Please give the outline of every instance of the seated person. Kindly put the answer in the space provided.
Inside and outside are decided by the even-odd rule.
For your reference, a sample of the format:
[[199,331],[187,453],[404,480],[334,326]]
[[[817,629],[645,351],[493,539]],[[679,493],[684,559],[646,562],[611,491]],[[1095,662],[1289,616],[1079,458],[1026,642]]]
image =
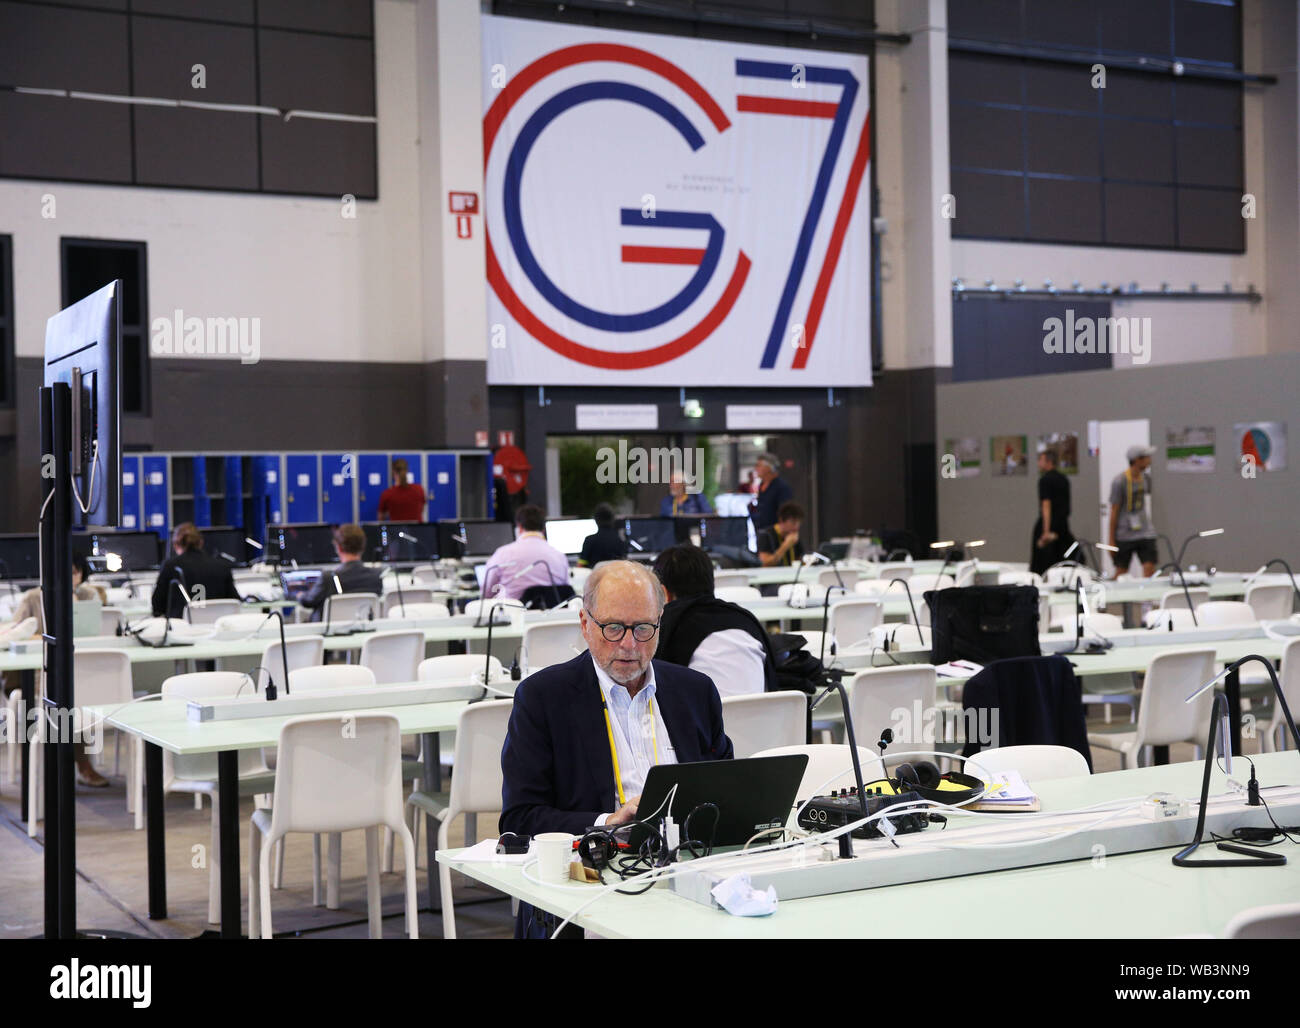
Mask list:
[[335,568],[326,569],[315,585],[301,601],[302,606],[313,611],[312,621],[321,621],[323,607],[328,596],[343,593],[367,593],[382,594],[382,574],[380,570],[366,566],[361,560],[366,544],[365,532],[358,524],[343,524],[334,531],[334,547],[340,563]]
[[567,586],[569,582],[569,566],[566,556],[548,542],[545,536],[545,515],[538,505],[526,504],[518,509],[515,516],[516,540],[500,547],[489,558],[484,574],[483,599],[500,598],[520,599],[528,588],[535,586]]
[[640,791],[653,764],[730,759],[734,750],[723,729],[721,700],[712,682],[701,673],[653,659],[665,599],[652,571],[631,561],[602,563],[587,579],[579,623],[589,651],[530,675],[517,688],[501,758],[503,779],[500,831],[528,835],[559,831],[577,835],[592,825],[623,824],[635,818]]
[[658,659],[685,666],[711,677],[721,696],[753,694],[776,690],[775,661],[768,635],[756,617],[743,607],[714,597],[713,565],[705,551],[688,544],[679,544],[660,553],[653,566],[668,599],[662,615]]
[[628,545],[616,529],[613,509],[609,504],[601,503],[594,508],[593,517],[598,528],[595,533],[586,537],[577,564],[582,567],[592,567],[607,560],[623,560],[627,557]]
[[218,599],[241,599],[234,584],[230,563],[207,555],[203,551],[203,538],[193,523],[185,522],[176,526],[172,538],[173,555],[162,564],[151,598],[153,616],[184,617],[185,602],[174,582],[178,582],[192,599],[199,602]]
[[792,500],[781,505],[777,512],[777,523],[757,533],[757,550],[762,566],[790,566],[801,560],[805,553],[799,538],[799,531],[805,514],[803,508]]
[[703,492],[687,493],[684,476],[681,471],[672,471],[670,478],[670,494],[662,498],[659,511],[659,516],[696,515],[708,515],[714,512]]

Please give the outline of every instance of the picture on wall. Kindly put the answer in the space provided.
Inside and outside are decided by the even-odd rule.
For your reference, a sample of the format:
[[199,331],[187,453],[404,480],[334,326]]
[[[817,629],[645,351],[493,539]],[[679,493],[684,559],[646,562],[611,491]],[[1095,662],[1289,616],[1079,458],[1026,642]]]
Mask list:
[[991,436],[990,453],[993,476],[1008,476],[1015,475],[1028,476],[1027,452],[1027,436],[1023,435]]
[[945,456],[952,455],[956,461],[956,477],[971,477],[979,475],[981,460],[981,445],[978,437],[946,438],[944,449]]
[[1213,427],[1188,427],[1166,430],[1166,468],[1169,472],[1186,473],[1202,473],[1214,471],[1216,466],[1215,431]]
[[1234,424],[1234,436],[1238,441],[1240,458],[1250,458],[1257,470],[1277,471],[1285,469],[1287,465],[1286,444],[1286,425],[1282,422],[1250,422]]
[[1057,470],[1064,474],[1074,475],[1078,473],[1078,452],[1079,440],[1078,433],[1072,432],[1058,432],[1038,436],[1037,453],[1050,448],[1056,451],[1058,461]]

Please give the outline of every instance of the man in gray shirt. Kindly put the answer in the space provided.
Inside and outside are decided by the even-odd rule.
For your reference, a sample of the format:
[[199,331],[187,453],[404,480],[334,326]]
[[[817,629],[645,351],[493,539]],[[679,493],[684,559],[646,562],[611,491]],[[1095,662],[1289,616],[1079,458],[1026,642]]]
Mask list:
[[1153,525],[1148,502],[1151,491],[1149,472],[1153,450],[1146,446],[1133,446],[1127,451],[1128,469],[1113,480],[1109,496],[1110,514],[1109,543],[1118,549],[1114,558],[1116,578],[1127,569],[1135,553],[1141,562],[1144,576],[1149,577],[1154,574],[1157,560],[1157,534]]

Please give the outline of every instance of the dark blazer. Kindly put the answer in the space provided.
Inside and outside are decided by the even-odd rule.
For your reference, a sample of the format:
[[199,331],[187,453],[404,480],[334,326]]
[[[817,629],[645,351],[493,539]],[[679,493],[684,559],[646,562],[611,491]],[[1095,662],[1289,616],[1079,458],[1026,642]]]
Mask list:
[[360,561],[350,561],[325,570],[316,584],[301,601],[302,606],[317,612],[313,620],[319,620],[321,611],[328,596],[338,593],[332,578],[337,574],[343,593],[372,593],[382,596],[382,571],[368,567]]
[[179,590],[170,583],[179,581],[192,598],[204,600],[225,599],[239,599],[229,562],[206,555],[200,550],[188,550],[181,554],[171,556],[161,566],[151,600],[154,616],[183,617],[184,603]]
[[[517,687],[502,755],[503,787],[499,831],[528,835],[557,831],[579,835],[601,815],[617,810],[617,794],[598,680],[591,655],[585,652],[567,662],[549,667],[530,676]],[[711,680],[696,671],[654,660],[656,686],[655,702],[680,763],[733,758],[733,748],[723,729],[721,700]]]
[[963,710],[976,712],[967,716],[968,741],[962,756],[976,756],[981,748],[980,732],[988,730],[993,737],[987,742],[990,747],[1036,744],[1062,745],[1075,749],[1092,765],[1080,688],[1072,665],[1065,655],[1004,658],[988,664],[965,684],[962,693]]

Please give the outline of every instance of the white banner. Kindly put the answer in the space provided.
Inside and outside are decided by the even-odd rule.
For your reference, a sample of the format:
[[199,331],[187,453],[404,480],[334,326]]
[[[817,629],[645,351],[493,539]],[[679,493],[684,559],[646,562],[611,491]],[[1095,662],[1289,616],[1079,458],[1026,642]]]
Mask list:
[[482,36],[490,384],[557,385],[863,386],[871,383],[868,82],[865,56],[590,29],[580,26],[484,16]]

